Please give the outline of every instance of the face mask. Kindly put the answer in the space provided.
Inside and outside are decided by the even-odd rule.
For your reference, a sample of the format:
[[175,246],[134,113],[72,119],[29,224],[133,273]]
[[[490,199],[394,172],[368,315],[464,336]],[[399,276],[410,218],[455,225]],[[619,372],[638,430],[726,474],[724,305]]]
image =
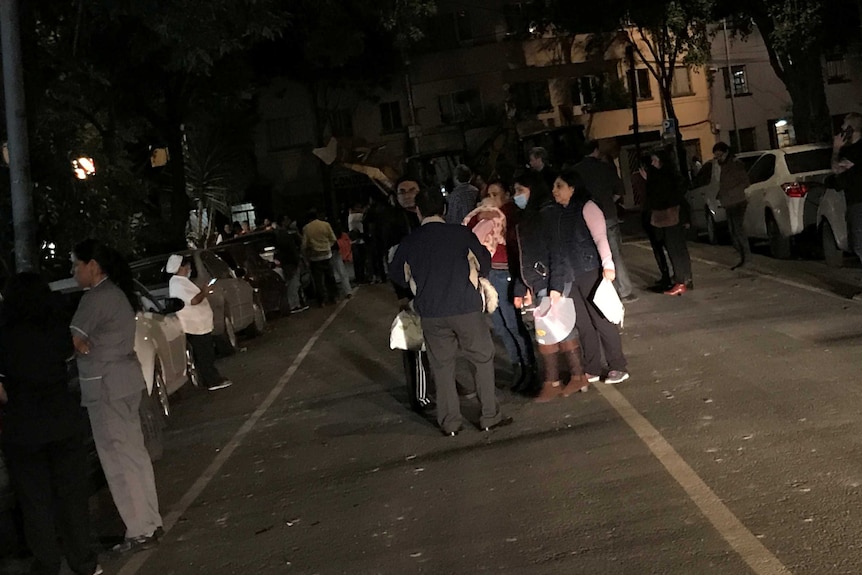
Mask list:
[[513,199],[514,204],[520,209],[525,209],[527,205],[529,197],[525,195],[516,195]]

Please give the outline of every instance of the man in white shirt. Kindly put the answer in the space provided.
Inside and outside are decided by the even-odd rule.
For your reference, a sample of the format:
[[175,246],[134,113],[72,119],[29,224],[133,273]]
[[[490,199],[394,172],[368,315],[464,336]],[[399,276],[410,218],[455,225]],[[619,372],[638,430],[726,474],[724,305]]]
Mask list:
[[215,366],[215,354],[212,336],[213,326],[213,313],[207,297],[211,292],[209,286],[202,291],[189,277],[191,273],[191,259],[175,254],[170,256],[164,270],[172,275],[169,284],[169,297],[181,299],[185,305],[177,314],[192,350],[192,354],[203,385],[211,391],[226,388],[233,383],[221,375]]

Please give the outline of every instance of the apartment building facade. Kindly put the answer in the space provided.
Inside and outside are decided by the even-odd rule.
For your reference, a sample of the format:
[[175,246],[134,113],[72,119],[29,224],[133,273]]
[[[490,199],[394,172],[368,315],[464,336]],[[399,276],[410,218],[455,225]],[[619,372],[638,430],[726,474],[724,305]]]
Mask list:
[[[347,93],[329,94],[327,100],[340,106],[322,118],[311,110],[315,100],[302,85],[286,84],[261,100],[261,112],[266,128],[259,131],[258,150],[262,174],[283,199],[273,203],[286,206],[296,194],[321,193],[323,186],[312,183],[316,160],[310,150],[336,136],[340,146],[363,161],[400,173],[411,158],[423,168],[422,174],[445,182],[457,162],[469,158],[479,171],[488,173],[498,165],[522,163],[530,146],[552,143],[552,161],[558,165],[579,160],[585,139],[598,139],[603,150],[617,161],[625,181],[636,167],[635,138],[631,92],[635,91],[639,116],[638,139],[645,149],[661,143],[665,112],[658,83],[641,57],[635,56],[634,82],[629,80],[626,46],[630,41],[622,36],[600,40],[588,35],[560,38],[550,34],[538,38],[529,34],[521,3],[502,0],[441,0],[425,46],[387,90],[381,90],[372,100]],[[710,88],[705,71],[678,65],[674,72],[673,99],[683,138],[691,156],[707,155],[715,140]],[[333,171],[346,187],[361,184],[342,170]],[[641,38],[634,37],[644,55],[649,53]]]
[[[790,95],[772,67],[763,37],[756,28],[744,39],[725,32],[719,27],[714,40],[708,69],[713,78],[711,93],[712,120],[717,137],[742,152],[791,146],[796,143]],[[852,111],[862,112],[862,61],[857,53],[837,50],[823,60],[823,78],[811,78],[812,82],[823,81],[828,102],[834,125],[838,126],[845,115]]]

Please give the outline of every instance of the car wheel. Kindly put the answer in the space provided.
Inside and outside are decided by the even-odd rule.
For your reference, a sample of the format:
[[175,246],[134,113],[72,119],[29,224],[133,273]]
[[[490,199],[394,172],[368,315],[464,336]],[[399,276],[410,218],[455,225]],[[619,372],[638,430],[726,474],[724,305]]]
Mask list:
[[707,212],[706,217],[706,230],[707,240],[709,244],[713,245],[717,245],[719,242],[719,237],[717,227],[717,225],[711,212]]
[[770,246],[770,251],[773,257],[777,259],[789,259],[791,256],[791,242],[790,238],[784,237],[781,233],[779,226],[773,217],[770,214],[767,218],[767,230]]
[[151,460],[155,462],[162,458],[163,454],[163,435],[164,419],[155,394],[149,395],[146,389],[142,391],[142,396],[139,408],[141,427],[145,445]]
[[216,347],[220,355],[232,355],[238,350],[238,339],[234,325],[230,317],[226,316],[224,319],[224,331],[220,336],[216,338]]
[[263,335],[266,324],[266,316],[262,307],[259,303],[255,303],[253,307],[254,311],[254,320],[248,329],[248,333],[253,337]]
[[195,387],[201,387],[201,383],[200,374],[197,368],[195,360],[193,355],[191,346],[187,343],[186,348],[186,355],[187,373],[188,381]]
[[834,232],[829,221],[824,221],[820,228],[821,234],[821,242],[823,255],[825,262],[829,267],[836,268],[844,267],[844,252],[840,249],[835,241]]

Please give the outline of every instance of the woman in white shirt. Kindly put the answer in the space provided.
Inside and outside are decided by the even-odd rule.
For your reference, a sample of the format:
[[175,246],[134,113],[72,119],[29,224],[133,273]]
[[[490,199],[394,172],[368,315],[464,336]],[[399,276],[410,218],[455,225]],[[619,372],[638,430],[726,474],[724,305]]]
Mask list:
[[233,383],[221,375],[215,365],[214,343],[212,337],[213,325],[213,313],[207,298],[208,294],[212,293],[208,287],[202,290],[189,277],[191,273],[191,259],[175,254],[170,256],[164,270],[172,275],[169,284],[169,297],[181,299],[185,305],[177,314],[192,350],[195,363],[203,385],[212,391],[228,387]]

